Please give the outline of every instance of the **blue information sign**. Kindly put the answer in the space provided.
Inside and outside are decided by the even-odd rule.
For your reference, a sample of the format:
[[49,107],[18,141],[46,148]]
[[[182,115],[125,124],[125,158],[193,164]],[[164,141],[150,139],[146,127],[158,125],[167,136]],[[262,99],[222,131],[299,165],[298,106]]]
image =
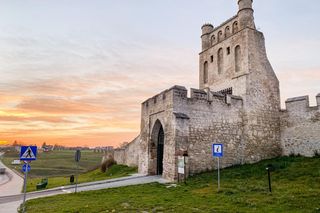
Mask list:
[[212,153],[213,157],[219,157],[219,158],[223,157],[223,144],[212,144]]
[[24,172],[28,171],[29,173],[31,169],[31,166],[28,164],[24,164],[22,167],[22,171]]
[[36,160],[37,152],[37,146],[21,146],[20,155],[20,160],[25,161],[31,161]]

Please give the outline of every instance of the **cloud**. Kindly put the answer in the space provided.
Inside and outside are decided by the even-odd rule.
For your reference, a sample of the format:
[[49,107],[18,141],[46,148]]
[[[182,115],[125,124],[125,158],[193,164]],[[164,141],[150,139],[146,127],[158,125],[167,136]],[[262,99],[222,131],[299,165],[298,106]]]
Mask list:
[[118,143],[125,140],[130,141],[129,135],[134,137],[139,133],[141,103],[152,96],[176,84],[180,84],[188,86],[197,86],[197,56],[192,50],[176,46],[174,44],[164,45],[162,41],[148,42],[135,40],[117,41],[102,38],[90,39],[79,37],[68,38],[60,37],[15,37],[0,37],[0,44],[4,47],[0,51],[0,72],[3,76],[0,80],[0,108],[6,112],[0,115],[0,122],[1,136],[8,140],[25,140],[40,143],[44,140],[51,141],[79,142],[92,144],[105,143]]
[[46,122],[51,123],[72,123],[72,121],[66,119],[61,117],[53,116],[42,116],[30,117],[12,116],[0,116],[0,121],[3,122],[7,121],[11,122],[15,122],[32,121]]
[[93,113],[106,111],[106,109],[100,106],[98,106],[88,103],[84,103],[80,101],[73,100],[61,98],[51,97],[40,97],[38,98],[32,98],[23,100],[20,104],[18,104],[16,108],[19,109],[28,111],[43,112],[55,114],[68,114]]

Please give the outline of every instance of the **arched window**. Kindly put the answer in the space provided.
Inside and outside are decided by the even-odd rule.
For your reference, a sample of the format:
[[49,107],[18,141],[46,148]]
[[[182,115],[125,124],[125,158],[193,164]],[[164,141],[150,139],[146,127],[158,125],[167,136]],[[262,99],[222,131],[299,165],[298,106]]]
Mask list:
[[222,31],[219,31],[218,34],[218,42],[219,42],[223,39],[223,35]]
[[211,40],[211,45],[214,45],[216,43],[216,39],[215,35],[212,35]]
[[239,28],[238,30],[238,23],[236,20],[233,24],[232,34],[233,33],[234,33],[238,32]]
[[235,47],[235,72],[237,72],[241,71],[241,49],[239,45]]
[[225,29],[225,36],[226,38],[230,36],[231,32],[230,33],[230,28],[228,25]]
[[205,61],[203,69],[203,81],[204,83],[208,83],[208,63],[209,62]]
[[223,71],[223,50],[221,47],[218,51],[218,58],[217,56],[218,60],[217,58],[218,64],[218,74],[221,74]]

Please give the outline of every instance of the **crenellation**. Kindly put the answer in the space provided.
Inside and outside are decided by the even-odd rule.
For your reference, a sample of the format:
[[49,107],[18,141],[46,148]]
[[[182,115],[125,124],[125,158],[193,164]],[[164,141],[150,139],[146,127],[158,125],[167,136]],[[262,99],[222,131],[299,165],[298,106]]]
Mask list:
[[317,106],[310,106],[309,100],[309,96],[302,96],[290,98],[285,101],[285,106],[287,107],[283,110],[286,111],[296,112],[299,111],[305,112],[309,111],[318,110],[320,109],[320,95],[319,93],[316,97]]
[[207,100],[207,96],[208,96],[206,92],[203,90],[202,90],[191,88],[191,91],[190,95],[191,93],[191,98],[194,99],[203,100]]
[[290,98],[285,101],[286,109],[289,111],[293,111],[297,110],[302,111],[306,111],[309,106],[309,96],[299,96],[301,97]]
[[281,143],[283,150],[283,155],[298,154],[311,157],[317,152],[320,152],[320,108],[318,103],[319,95],[316,96],[317,102],[317,106],[309,106],[309,96],[302,96],[298,97],[290,98],[286,101],[286,110],[281,110]]

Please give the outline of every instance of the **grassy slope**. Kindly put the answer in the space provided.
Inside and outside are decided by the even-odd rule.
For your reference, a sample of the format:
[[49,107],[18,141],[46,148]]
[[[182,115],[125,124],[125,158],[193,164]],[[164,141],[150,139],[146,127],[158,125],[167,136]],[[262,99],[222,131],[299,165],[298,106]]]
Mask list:
[[[193,177],[189,179],[187,185],[181,184],[176,187],[167,188],[165,185],[157,184],[150,184],[133,186],[89,192],[84,192],[76,194],[62,195],[32,200],[28,201],[27,206],[29,213],[34,212],[138,212],[142,211],[155,212],[291,212],[320,212],[320,158],[284,157],[265,161],[252,165],[246,165],[222,170],[221,175],[221,190],[218,194],[216,188],[216,173],[206,173]],[[276,167],[276,171],[272,172],[273,190],[273,194],[267,192],[268,187],[265,166],[272,162]]]
[[[98,169],[84,173],[80,174],[78,178],[78,183],[82,183],[95,181],[104,180],[121,177],[127,176],[138,171],[137,170],[136,168],[129,167],[122,165],[114,165],[110,168],[109,168],[107,172],[103,173]],[[70,178],[69,176],[67,177],[49,177],[48,180],[48,184],[46,188],[47,189],[57,187],[59,186],[70,185]],[[40,182],[42,178],[31,178],[33,179],[28,179],[27,190],[28,192],[37,190],[36,189],[36,184]]]

